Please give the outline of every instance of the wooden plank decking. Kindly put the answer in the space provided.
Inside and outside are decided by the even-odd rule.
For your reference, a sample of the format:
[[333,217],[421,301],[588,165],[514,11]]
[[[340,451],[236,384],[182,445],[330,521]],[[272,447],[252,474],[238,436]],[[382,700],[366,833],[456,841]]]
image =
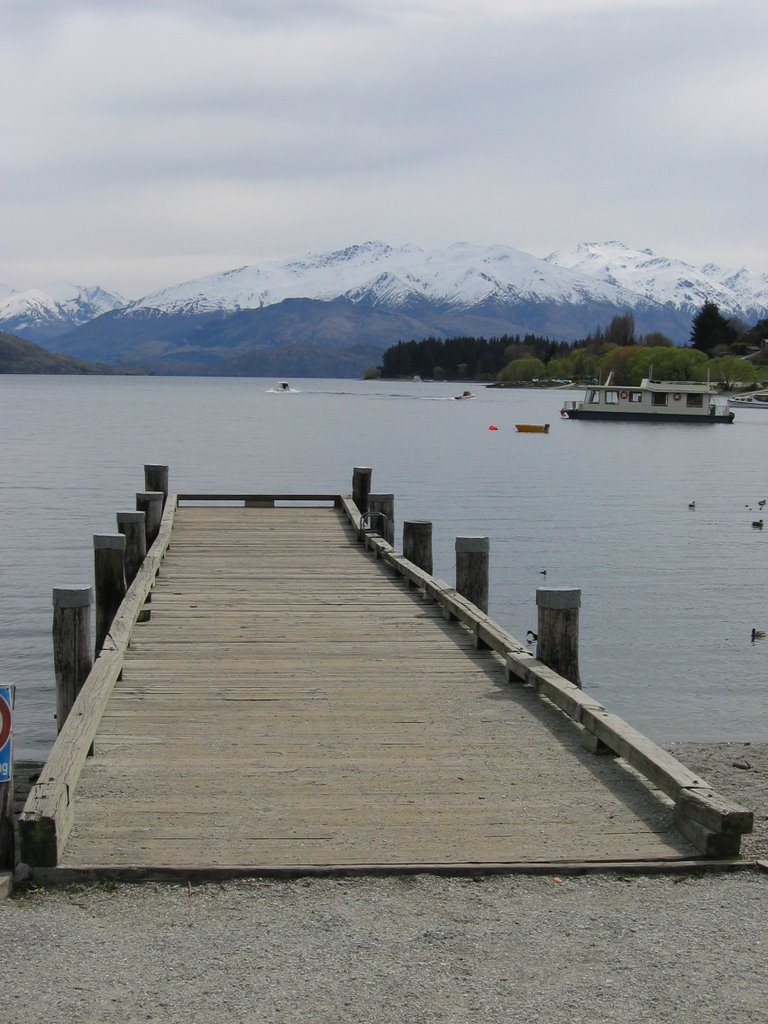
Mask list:
[[526,686],[508,683],[504,661],[490,650],[476,650],[473,636],[361,547],[339,508],[184,507],[177,509],[171,544],[152,595],[150,621],[138,624],[75,794],[74,825],[58,862],[62,869],[258,870],[393,869],[686,860],[699,856],[673,827],[671,804],[618,758],[593,756],[580,747],[578,726]]

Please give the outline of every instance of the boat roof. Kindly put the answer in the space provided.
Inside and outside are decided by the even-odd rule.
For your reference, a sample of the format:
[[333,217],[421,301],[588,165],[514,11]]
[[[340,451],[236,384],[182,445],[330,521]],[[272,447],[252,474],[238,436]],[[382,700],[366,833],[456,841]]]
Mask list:
[[667,391],[692,392],[692,393],[704,391],[711,392],[716,386],[710,382],[706,381],[670,381],[650,379],[643,379],[641,386],[642,388],[653,391]]
[[589,385],[589,389],[634,390],[642,390],[660,392],[670,391],[684,393],[711,393],[716,390],[716,385],[706,381],[680,381],[643,378],[640,385],[618,385],[611,380],[611,375],[604,384]]

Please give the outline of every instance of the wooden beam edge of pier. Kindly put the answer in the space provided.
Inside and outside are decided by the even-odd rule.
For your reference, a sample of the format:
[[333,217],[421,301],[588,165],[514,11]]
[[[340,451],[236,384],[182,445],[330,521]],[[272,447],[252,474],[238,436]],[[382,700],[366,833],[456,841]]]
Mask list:
[[55,866],[73,825],[74,817],[74,794],[84,765],[109,698],[122,669],[134,626],[149,594],[169,545],[176,506],[176,496],[169,496],[162,518],[158,534],[116,613],[104,644],[53,745],[39,778],[32,787],[19,819],[19,831],[23,861],[30,865]]
[[367,548],[431,599],[440,604],[446,617],[460,622],[474,634],[477,645],[492,649],[505,660],[509,682],[522,682],[534,688],[539,695],[557,706],[582,728],[582,745],[596,753],[612,753],[622,758],[675,803],[674,820],[679,831],[706,857],[735,857],[739,854],[741,836],[753,830],[754,812],[716,793],[710,785],[671,754],[636,730],[579,687],[535,658],[525,646],[444,581],[432,577],[400,554],[378,534],[364,530],[362,515],[349,497],[342,497],[341,507]]
[[729,857],[725,858],[690,858],[673,860],[548,861],[470,862],[327,864],[309,864],[284,866],[254,865],[146,867],[140,866],[105,867],[101,865],[34,869],[34,882],[45,885],[61,886],[76,883],[94,883],[107,880],[125,882],[163,882],[171,884],[193,884],[253,878],[279,880],[302,878],[329,878],[372,877],[393,878],[426,874],[439,876],[475,878],[498,875],[557,876],[568,877],[598,874],[636,875],[689,874],[693,872],[728,873],[765,870],[764,862]]
[[[525,646],[444,581],[430,575],[399,553],[377,533],[364,529],[361,513],[350,497],[333,494],[185,494],[169,495],[159,533],[115,617],[110,634],[112,645],[102,650],[53,747],[42,774],[30,793],[19,822],[23,861],[38,868],[55,868],[73,824],[75,789],[112,689],[120,673],[133,628],[151,589],[170,542],[175,510],[180,502],[240,502],[255,506],[272,506],[277,502],[326,502],[343,511],[364,546],[428,598],[440,604],[446,618],[460,623],[474,634],[476,646],[491,649],[505,661],[509,681],[526,683],[581,727],[583,745],[596,753],[616,753],[675,803],[674,820],[679,831],[707,858],[738,858],[741,835],[753,831],[753,811],[718,795],[709,784],[662,748],[638,732],[573,683],[538,661]],[[392,872],[439,871],[461,872],[461,865],[399,866]],[[328,868],[286,869],[285,873],[350,872],[350,867]],[[524,870],[520,865],[498,865],[497,871]],[[372,873],[388,870],[371,864],[362,870]],[[604,863],[600,870],[612,870]]]

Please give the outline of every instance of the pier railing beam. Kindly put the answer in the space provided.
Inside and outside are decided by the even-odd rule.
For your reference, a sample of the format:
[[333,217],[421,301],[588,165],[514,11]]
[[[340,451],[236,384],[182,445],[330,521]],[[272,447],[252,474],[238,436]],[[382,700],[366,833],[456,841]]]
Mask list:
[[579,671],[579,611],[581,600],[581,590],[577,588],[538,588],[536,592],[536,601],[538,609],[538,618],[537,659],[577,686],[581,686]]
[[430,575],[433,573],[432,522],[424,520],[409,520],[403,522],[403,556]]
[[159,532],[163,511],[163,503],[164,497],[162,491],[148,491],[136,493],[136,509],[145,513],[146,550],[150,549]]
[[57,732],[61,731],[78,694],[91,670],[93,662],[93,650],[91,632],[91,610],[94,599],[93,587],[87,586],[53,589],[53,619],[52,630],[53,654],[57,702]]
[[363,515],[369,511],[369,497],[371,485],[372,467],[356,467],[353,469],[352,490],[352,499],[361,515]]
[[126,537],[125,567],[126,585],[130,587],[146,555],[146,513],[142,511],[120,511],[116,513],[117,530]]
[[368,512],[375,514],[379,514],[385,517],[382,526],[381,534],[384,540],[391,545],[394,545],[395,528],[394,527],[394,512],[395,496],[391,493],[386,494],[382,493],[372,494],[368,494]]
[[124,566],[125,560],[126,539],[123,534],[93,536],[94,547],[96,623],[95,652],[97,657],[103,647],[116,613],[126,593],[125,570]]
[[455,543],[456,571],[456,591],[471,602],[483,612],[487,614],[489,601],[489,559],[490,541],[488,537],[481,536],[457,537]]
[[145,492],[161,492],[163,495],[162,505],[163,509],[167,500],[168,494],[169,468],[167,465],[145,464],[144,468],[145,488]]

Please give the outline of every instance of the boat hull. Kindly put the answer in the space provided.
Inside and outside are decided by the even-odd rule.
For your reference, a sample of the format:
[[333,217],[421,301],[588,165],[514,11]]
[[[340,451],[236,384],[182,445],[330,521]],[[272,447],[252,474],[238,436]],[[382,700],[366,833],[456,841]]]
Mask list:
[[678,423],[701,424],[732,423],[734,419],[734,412],[696,415],[691,414],[627,412],[574,409],[565,410],[564,418],[590,420],[631,422],[635,421],[665,423],[673,422]]
[[516,431],[524,433],[549,433],[549,424],[538,425],[536,424],[516,424]]

